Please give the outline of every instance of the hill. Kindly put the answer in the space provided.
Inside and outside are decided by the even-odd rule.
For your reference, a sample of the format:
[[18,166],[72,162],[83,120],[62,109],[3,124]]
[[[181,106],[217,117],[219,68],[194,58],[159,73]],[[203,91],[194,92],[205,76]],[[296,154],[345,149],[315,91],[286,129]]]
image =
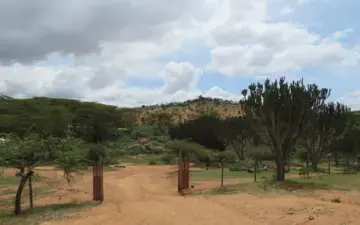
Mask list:
[[43,114],[46,112],[52,114],[51,110],[57,110],[60,108],[64,108],[71,114],[76,114],[77,111],[85,106],[99,109],[111,112],[117,118],[121,117],[125,125],[135,124],[139,125],[144,124],[167,123],[177,123],[195,119],[201,115],[207,114],[218,115],[223,118],[233,116],[241,115],[241,107],[235,102],[211,98],[206,98],[201,96],[196,99],[183,102],[128,108],[123,108],[91,102],[83,102],[78,100],[54,98],[38,97],[23,99],[15,99],[1,94],[0,103],[0,121],[3,125],[13,121],[15,116],[23,115],[23,118],[35,114]]
[[240,105],[236,102],[214,98],[207,98],[200,96],[196,99],[190,100],[182,102],[156,105],[145,106],[133,108],[124,108],[120,109],[124,112],[124,118],[130,118],[127,120],[133,120],[137,124],[152,124],[162,120],[166,122],[177,123],[195,119],[202,115],[206,114],[211,115],[217,115],[223,118],[242,115],[242,111]]

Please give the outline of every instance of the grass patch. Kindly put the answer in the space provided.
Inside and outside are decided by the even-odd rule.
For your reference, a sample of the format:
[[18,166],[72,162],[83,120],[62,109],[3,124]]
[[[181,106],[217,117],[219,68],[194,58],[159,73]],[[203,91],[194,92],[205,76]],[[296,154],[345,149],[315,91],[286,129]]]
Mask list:
[[[208,170],[195,171],[191,171],[190,174],[190,179],[195,181],[206,180],[213,180],[220,179],[221,175],[221,170],[219,169],[214,169],[212,168]],[[255,175],[246,171],[237,171],[231,172],[227,170],[224,170],[224,178],[227,179],[232,178],[234,179],[239,178],[252,179]],[[260,177],[265,177],[270,179],[274,175],[274,171],[265,171],[257,173],[257,177],[260,181]]]
[[88,202],[73,202],[60,204],[56,204],[34,207],[33,211],[28,210],[24,210],[22,215],[18,216],[14,216],[11,212],[0,212],[0,225],[20,225],[24,224],[29,225],[36,225],[48,220],[56,220],[70,218],[66,214],[72,213],[72,212],[84,209],[88,207],[95,206],[101,203],[97,202],[90,201]]
[[360,187],[360,174],[343,174],[337,173],[339,174],[321,175],[316,177],[312,177],[309,179],[294,179],[294,181],[296,181],[300,183],[313,183],[314,185],[326,187],[333,189],[344,190],[348,190],[359,189]]
[[[352,190],[353,189],[358,190],[360,187],[360,175],[356,174],[349,175],[339,174],[335,174],[331,175],[322,175],[317,177],[313,177],[308,179],[302,179],[298,178],[294,179],[290,179],[283,182],[277,182],[264,176],[262,178],[258,183],[250,182],[238,184],[230,185],[226,185],[224,189],[217,188],[213,189],[200,190],[196,191],[197,194],[208,195],[230,194],[243,193],[261,193],[274,192],[279,193],[281,192],[286,193],[296,191],[305,191],[307,192],[322,189]],[[337,199],[332,201],[333,203],[338,201]]]
[[14,176],[4,176],[0,177],[0,187],[14,185],[18,185],[20,180],[20,177],[16,177],[14,173]]
[[[42,187],[37,187],[33,188],[33,194],[36,198],[37,195],[42,195],[49,194],[55,192],[48,186],[40,186]],[[15,188],[11,189],[8,189],[0,190],[0,199],[2,195],[5,195],[14,194],[15,196],[17,189]],[[22,194],[23,196],[27,196],[29,193],[29,189],[25,187]]]
[[281,182],[273,182],[269,184],[269,187],[272,188],[276,188],[288,191],[305,190],[309,190],[324,189],[328,189],[331,187],[327,184],[323,183],[313,182],[309,179],[305,179],[307,180],[288,180]]
[[223,187],[208,189],[197,190],[195,193],[195,194],[204,195],[219,195],[234,194],[247,192],[246,193],[252,192],[253,193],[257,193],[262,191],[260,187],[259,183],[249,182],[250,183],[245,183],[229,185],[226,185]]

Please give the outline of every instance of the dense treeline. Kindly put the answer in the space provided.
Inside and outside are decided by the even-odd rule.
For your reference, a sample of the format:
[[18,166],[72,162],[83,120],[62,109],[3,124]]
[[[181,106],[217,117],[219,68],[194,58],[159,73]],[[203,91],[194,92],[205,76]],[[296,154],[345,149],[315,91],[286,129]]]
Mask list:
[[98,142],[108,138],[116,133],[116,129],[123,126],[122,115],[118,107],[89,102],[83,102],[75,100],[66,99],[38,98],[27,99],[13,99],[9,98],[0,100],[0,133],[12,133],[22,137],[28,132],[37,133],[44,137],[50,136],[63,137],[68,134],[92,142]]

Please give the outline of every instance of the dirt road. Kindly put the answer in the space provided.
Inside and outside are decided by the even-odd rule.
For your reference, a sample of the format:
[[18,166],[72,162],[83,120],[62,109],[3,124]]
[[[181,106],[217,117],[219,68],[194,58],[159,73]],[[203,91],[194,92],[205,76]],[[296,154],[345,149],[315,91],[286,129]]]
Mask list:
[[[176,191],[176,177],[169,177],[169,172],[174,171],[175,167],[167,166],[131,166],[112,172],[107,172],[104,177],[105,199],[104,203],[87,211],[74,214],[70,220],[44,222],[43,225],[119,225],[237,225],[241,224],[248,225],[267,225],[315,224],[324,225],[355,224],[360,217],[360,212],[357,202],[350,204],[336,204],[312,198],[292,195],[266,197],[245,194],[214,196],[212,197],[194,196],[180,197]],[[91,193],[91,176],[87,175],[73,187],[84,192]],[[358,196],[353,196],[352,200],[356,198],[360,201]],[[90,194],[86,198],[91,198]]]

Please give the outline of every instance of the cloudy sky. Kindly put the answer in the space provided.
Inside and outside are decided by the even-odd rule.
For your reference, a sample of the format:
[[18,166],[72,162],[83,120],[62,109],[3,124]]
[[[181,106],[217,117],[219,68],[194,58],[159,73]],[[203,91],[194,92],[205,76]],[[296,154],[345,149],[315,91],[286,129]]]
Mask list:
[[135,106],[165,102],[186,100],[200,95],[234,100],[239,99],[240,91],[250,83],[269,77],[273,79],[284,75],[288,79],[299,79],[303,77],[307,83],[314,82],[323,87],[332,88],[332,99],[344,102],[353,108],[360,109],[360,13],[360,1],[356,0],[176,0],[69,0],[65,2],[58,0],[47,1],[41,0],[22,1],[0,0],[0,93],[16,97],[43,96],[72,98],[95,101],[122,106]]

